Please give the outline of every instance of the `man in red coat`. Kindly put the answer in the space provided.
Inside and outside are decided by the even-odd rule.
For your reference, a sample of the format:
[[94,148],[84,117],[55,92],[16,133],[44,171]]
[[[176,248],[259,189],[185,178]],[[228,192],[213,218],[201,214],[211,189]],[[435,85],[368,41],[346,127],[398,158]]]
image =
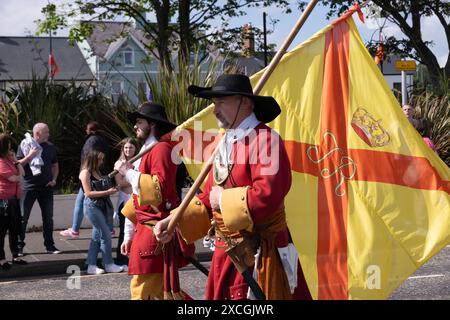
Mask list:
[[[164,283],[165,279],[171,277],[164,271],[171,272],[173,276],[179,266],[181,253],[178,246],[171,246],[171,260],[166,255],[167,249],[163,252],[153,233],[152,228],[156,222],[168,216],[170,210],[176,207],[179,203],[176,187],[176,178],[177,166],[171,159],[172,147],[168,142],[159,141],[160,137],[175,128],[175,125],[169,122],[164,109],[161,105],[151,102],[146,102],[140,106],[136,112],[128,113],[128,118],[135,126],[137,137],[145,141],[143,148],[154,145],[153,149],[134,163],[134,171],[131,164],[127,162],[123,162],[115,167],[126,179],[132,185],[133,195],[121,211],[127,218],[125,226],[125,238],[121,248],[122,254],[129,255],[129,274],[133,276],[130,286],[132,299],[145,299],[182,298],[178,283]],[[165,293],[164,289],[171,290]],[[170,284],[176,287],[170,288]]]
[[[213,219],[215,230],[215,248],[206,290],[206,299],[239,299],[254,298],[254,294],[240,272],[236,268],[226,250],[232,248],[249,269],[253,271],[253,275],[267,299],[311,299],[300,265],[297,253],[290,240],[284,209],[284,199],[291,187],[291,170],[289,160],[282,140],[277,133],[265,124],[275,119],[281,111],[274,97],[254,96],[249,78],[243,75],[222,75],[217,80],[214,86],[209,88],[190,86],[188,90],[194,96],[213,100],[214,112],[220,127],[227,129],[202,193],[193,198],[177,226],[186,241],[191,242],[204,236],[210,227],[210,219]],[[169,241],[173,235],[167,234],[166,230],[172,215],[156,224],[154,231],[157,238],[162,242]]]

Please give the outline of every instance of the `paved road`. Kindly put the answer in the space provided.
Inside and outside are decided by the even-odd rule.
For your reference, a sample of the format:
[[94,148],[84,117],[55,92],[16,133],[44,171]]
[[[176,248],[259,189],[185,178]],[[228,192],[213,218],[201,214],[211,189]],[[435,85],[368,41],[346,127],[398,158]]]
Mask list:
[[[22,278],[16,281],[6,281],[0,282],[0,300],[27,300],[32,299],[55,300],[90,300],[94,299],[105,300],[129,300],[129,285],[130,277],[125,274],[108,274],[96,276],[86,275],[82,272],[79,284],[79,289],[71,289],[67,287],[76,286],[76,282],[69,279],[69,275],[49,277]],[[420,269],[394,292],[389,299],[394,300],[414,299],[427,300],[450,300],[450,247],[447,247]],[[204,299],[204,288],[206,277],[201,273],[192,267],[188,266],[180,274],[182,286],[196,300]],[[205,266],[209,267],[209,263],[204,263]]]
[[[70,276],[70,274],[64,275],[58,275],[51,277],[42,277],[20,278],[20,280],[5,280],[0,283],[0,300],[34,300],[38,299],[47,300],[130,300],[129,285],[131,277],[124,273],[114,274],[92,275],[87,275],[82,270],[80,278]],[[186,290],[196,300],[204,299],[204,285],[207,277],[192,267],[189,266],[182,269],[180,274],[182,289]],[[203,263],[208,269],[210,263]]]
[[395,291],[389,299],[402,300],[406,299],[415,300],[450,300],[450,246],[448,246],[439,253],[418,270]]

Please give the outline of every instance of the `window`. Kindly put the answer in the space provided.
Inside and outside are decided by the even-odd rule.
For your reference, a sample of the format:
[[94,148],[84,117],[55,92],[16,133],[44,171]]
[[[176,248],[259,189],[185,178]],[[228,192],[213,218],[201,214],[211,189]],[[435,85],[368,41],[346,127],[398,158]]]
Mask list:
[[134,66],[134,52],[132,49],[128,48],[126,48],[123,52],[124,62],[124,66]]
[[123,82],[121,81],[112,81],[111,88],[112,94],[121,94],[123,91]]
[[112,81],[111,84],[111,96],[113,101],[116,102],[117,102],[120,96],[123,92],[123,82],[121,81]]
[[138,82],[138,96],[140,99],[140,100],[144,101],[148,100],[148,87],[146,82]]

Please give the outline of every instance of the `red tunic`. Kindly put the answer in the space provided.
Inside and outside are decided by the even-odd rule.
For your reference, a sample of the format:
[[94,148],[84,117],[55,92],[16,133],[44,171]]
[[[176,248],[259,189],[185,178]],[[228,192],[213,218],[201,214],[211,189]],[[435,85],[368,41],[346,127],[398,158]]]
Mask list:
[[151,220],[160,220],[168,216],[170,210],[177,207],[179,203],[176,188],[176,176],[177,166],[172,162],[171,155],[172,148],[170,144],[166,142],[159,142],[150,152],[143,156],[140,164],[139,171],[145,174],[156,175],[159,180],[162,197],[162,203],[157,206],[158,212],[156,212],[150,205],[138,206],[136,199],[136,195],[132,195],[135,199],[134,203],[136,211],[136,215],[137,223],[131,249],[129,263],[129,274],[134,275],[154,273],[163,273],[163,254],[154,255],[158,242],[153,234],[152,230],[141,223]]
[[[239,141],[233,145],[232,159],[235,163],[225,184],[224,188],[229,188],[249,186],[247,193],[247,204],[250,214],[255,226],[262,224],[273,214],[284,205],[284,199],[290,189],[291,183],[291,170],[289,160],[283,142],[276,132],[261,122],[255,129],[256,134]],[[216,248],[213,255],[206,291],[206,299],[246,299],[248,287],[244,279],[234,266],[231,260],[223,249],[224,243],[216,239]],[[311,299],[300,266],[298,267],[299,284],[293,298]],[[214,184],[212,169],[206,181],[204,191],[199,197],[205,206],[210,210],[209,192]],[[277,247],[285,247],[289,242],[289,233],[287,228],[277,235]],[[271,140],[274,139],[274,144],[271,148]],[[270,156],[273,150],[274,155]]]

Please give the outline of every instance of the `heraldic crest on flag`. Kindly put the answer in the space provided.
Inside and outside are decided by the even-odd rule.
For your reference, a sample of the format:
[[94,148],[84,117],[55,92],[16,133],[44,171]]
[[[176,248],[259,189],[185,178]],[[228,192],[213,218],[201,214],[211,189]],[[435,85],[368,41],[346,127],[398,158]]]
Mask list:
[[[282,108],[281,115],[269,124],[283,137],[290,160],[292,173],[292,186],[285,203],[288,224],[313,299],[385,299],[405,280],[421,266],[450,242],[450,171],[443,161],[429,148],[406,118],[379,69],[363,44],[352,17],[360,9],[356,6],[347,13],[283,56],[259,94],[273,96]],[[211,105],[176,129],[188,129],[191,135],[205,136],[216,124]],[[200,147],[187,142],[188,150],[183,148],[181,155],[191,175],[195,178],[202,166],[192,161],[204,159],[194,149]],[[252,76],[252,85],[256,84],[264,71]],[[204,139],[203,149],[213,140],[218,141],[217,137]],[[201,121],[201,128],[196,128],[195,121]]]

